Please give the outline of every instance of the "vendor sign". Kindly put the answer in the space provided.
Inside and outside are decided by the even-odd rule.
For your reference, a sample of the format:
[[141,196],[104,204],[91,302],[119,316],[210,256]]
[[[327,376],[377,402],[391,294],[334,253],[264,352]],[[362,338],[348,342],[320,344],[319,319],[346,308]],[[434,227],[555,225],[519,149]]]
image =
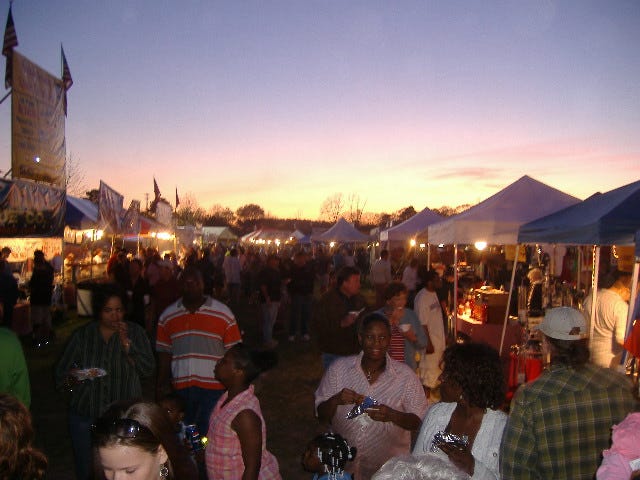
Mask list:
[[16,180],[11,181],[0,179],[0,237],[61,237],[63,233],[64,223],[65,190],[56,188],[48,185]]
[[65,155],[66,151],[65,140],[64,89],[61,81],[14,50],[13,55],[12,112],[12,178],[22,178],[51,184],[61,188],[65,187]]

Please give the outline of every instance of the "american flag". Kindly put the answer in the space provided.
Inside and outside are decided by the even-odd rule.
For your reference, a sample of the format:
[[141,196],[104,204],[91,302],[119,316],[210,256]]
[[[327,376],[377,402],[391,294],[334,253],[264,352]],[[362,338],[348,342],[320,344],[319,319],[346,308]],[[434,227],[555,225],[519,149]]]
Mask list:
[[2,53],[6,58],[5,83],[5,88],[10,88],[12,84],[12,56],[13,48],[17,46],[18,44],[17,36],[12,15],[11,3],[10,6],[5,31]]
[[9,57],[14,47],[18,46],[17,36],[12,15],[11,4],[10,6],[4,36],[4,40],[2,52],[3,56]]
[[62,72],[62,79],[65,91],[70,89],[73,84],[73,80],[70,71],[66,58],[66,57],[63,49],[61,45]]
[[65,117],[67,114],[67,92],[73,84],[73,81],[62,45],[61,46],[61,50],[62,72],[62,79],[64,90],[64,111]]

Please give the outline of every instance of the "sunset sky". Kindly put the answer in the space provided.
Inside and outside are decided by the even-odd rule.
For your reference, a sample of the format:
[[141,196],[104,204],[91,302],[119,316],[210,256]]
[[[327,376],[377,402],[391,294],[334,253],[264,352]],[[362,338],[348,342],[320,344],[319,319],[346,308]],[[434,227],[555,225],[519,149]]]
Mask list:
[[[66,127],[67,151],[82,165],[88,188],[97,188],[100,178],[126,196],[125,201],[153,196],[154,175],[164,196],[173,203],[176,186],[181,196],[192,194],[205,209],[217,203],[234,209],[255,202],[275,216],[317,219],[322,201],[333,193],[357,194],[371,212],[391,212],[410,205],[417,209],[479,202],[525,174],[581,198],[640,179],[640,2],[635,0],[507,1],[476,0],[404,1],[297,0],[293,1],[133,0],[15,0],[13,13],[19,44],[16,50],[59,77],[62,42],[73,77]],[[10,169],[10,101],[0,104],[0,174]],[[4,26],[10,2],[1,0],[0,18]]]

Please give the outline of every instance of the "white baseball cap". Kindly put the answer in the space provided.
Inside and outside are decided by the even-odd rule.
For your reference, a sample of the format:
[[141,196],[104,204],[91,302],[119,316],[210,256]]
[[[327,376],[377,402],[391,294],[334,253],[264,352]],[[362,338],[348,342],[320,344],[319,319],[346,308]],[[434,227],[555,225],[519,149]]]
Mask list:
[[544,318],[537,328],[548,337],[563,340],[578,340],[587,338],[588,334],[586,330],[586,322],[585,318],[581,312],[571,307],[557,307],[546,310]]

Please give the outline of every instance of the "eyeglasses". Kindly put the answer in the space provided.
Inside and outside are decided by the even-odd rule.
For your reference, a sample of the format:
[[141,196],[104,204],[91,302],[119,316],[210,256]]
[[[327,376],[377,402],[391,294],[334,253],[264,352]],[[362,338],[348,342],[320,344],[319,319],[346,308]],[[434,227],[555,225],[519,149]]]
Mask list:
[[148,430],[135,420],[127,418],[120,418],[122,419],[110,420],[99,419],[96,423],[91,426],[91,430],[93,434],[102,435],[115,435],[119,437],[128,439],[135,438],[141,430]]

